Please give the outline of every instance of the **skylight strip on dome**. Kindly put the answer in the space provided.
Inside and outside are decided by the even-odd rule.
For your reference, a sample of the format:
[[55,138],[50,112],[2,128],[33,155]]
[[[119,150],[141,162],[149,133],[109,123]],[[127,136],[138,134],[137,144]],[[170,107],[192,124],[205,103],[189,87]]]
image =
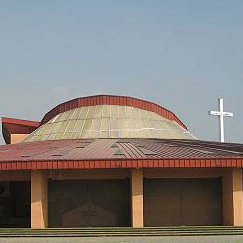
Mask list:
[[87,108],[86,111],[87,109],[85,116],[85,121],[84,121],[82,126],[81,135],[84,133],[84,128],[87,117],[88,111],[90,107],[85,107]]
[[72,112],[74,112],[73,117],[73,119],[77,120],[78,118],[79,113],[79,109],[78,108],[74,108],[76,109]]
[[[89,122],[90,129],[87,129],[88,135],[89,136],[91,136],[91,132],[93,124],[93,121],[96,119],[91,119]],[[96,107],[92,107],[90,110],[91,112],[90,113],[94,115],[91,117],[94,117],[95,113]]]
[[55,123],[55,122],[58,118],[60,115],[59,113],[58,115],[57,115],[51,120],[50,121],[51,123]]
[[[119,119],[117,121],[118,134],[118,138],[120,138],[120,119]],[[120,117],[120,110],[117,106],[116,109],[117,107],[117,112],[118,118],[121,118]]]
[[111,136],[111,131],[110,133],[111,127],[111,106],[109,106],[109,113],[108,126],[108,138],[112,137]]
[[67,130],[68,132],[68,128],[71,122],[71,120],[68,120],[64,127],[64,130],[62,134],[62,139],[65,139],[66,137],[67,132],[68,134]]
[[78,120],[83,116],[81,116],[83,109],[83,107],[81,107],[80,106],[79,111],[77,118]]

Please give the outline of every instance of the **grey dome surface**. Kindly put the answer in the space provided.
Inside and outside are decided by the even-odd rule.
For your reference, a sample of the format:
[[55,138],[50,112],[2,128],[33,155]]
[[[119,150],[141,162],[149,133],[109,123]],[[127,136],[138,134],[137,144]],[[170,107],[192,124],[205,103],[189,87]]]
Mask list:
[[117,105],[95,105],[91,106],[81,107],[63,112],[57,115],[29,135],[23,142],[69,139],[94,138],[143,138],[176,139],[195,139],[195,137],[184,128],[174,121],[165,118],[154,112],[141,109],[129,106]]

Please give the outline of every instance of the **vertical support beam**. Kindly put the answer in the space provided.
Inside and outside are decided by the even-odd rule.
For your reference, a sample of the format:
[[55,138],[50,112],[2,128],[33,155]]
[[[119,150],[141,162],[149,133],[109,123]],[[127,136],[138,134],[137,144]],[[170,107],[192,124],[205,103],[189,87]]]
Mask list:
[[229,226],[227,225],[233,225],[233,201],[232,184],[233,186],[232,179],[232,172],[229,168],[223,175],[222,182],[222,198],[223,216],[223,225]]
[[47,228],[48,226],[48,198],[47,200],[48,194],[48,190],[47,179],[46,175],[44,171],[36,170],[35,171],[31,171],[31,228],[36,229],[40,229]]
[[131,213],[132,227],[142,227],[144,226],[143,213],[143,170],[141,169],[132,169],[131,174]]
[[231,170],[226,172],[224,176],[223,177],[223,221],[224,225],[243,226],[243,203],[242,178],[242,169],[240,168],[234,168]]
[[234,222],[234,226],[243,226],[243,212],[242,187],[242,168],[236,168],[234,169],[233,170],[233,204]]

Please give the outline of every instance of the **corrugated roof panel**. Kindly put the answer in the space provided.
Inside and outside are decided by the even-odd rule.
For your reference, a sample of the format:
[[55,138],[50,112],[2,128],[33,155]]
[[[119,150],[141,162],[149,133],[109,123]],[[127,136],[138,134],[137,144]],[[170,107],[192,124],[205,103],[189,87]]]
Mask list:
[[[147,139],[91,139],[87,140],[83,139],[73,140],[44,141],[0,146],[0,163],[6,161],[34,161],[77,160],[124,159],[188,159],[230,159],[228,158],[236,159],[238,158],[243,159],[243,145],[239,144],[223,144],[212,142],[208,142],[193,140],[179,140],[155,139],[151,140]],[[120,157],[117,154],[118,149],[123,152]],[[58,154],[58,156],[53,156],[54,154]]]

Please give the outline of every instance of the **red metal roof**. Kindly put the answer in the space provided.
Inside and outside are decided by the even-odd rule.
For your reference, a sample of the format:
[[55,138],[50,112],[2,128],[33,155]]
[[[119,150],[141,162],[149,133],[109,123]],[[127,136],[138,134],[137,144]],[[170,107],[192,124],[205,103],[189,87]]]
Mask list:
[[2,117],[2,126],[3,136],[6,143],[9,144],[11,143],[11,134],[29,134],[35,130],[40,126],[40,122],[25,120],[13,118]]
[[187,129],[186,125],[172,112],[154,103],[135,98],[123,96],[107,95],[96,95],[98,96],[93,96],[78,98],[60,104],[47,113],[42,120],[41,123],[42,124],[46,123],[58,114],[66,111],[80,107],[88,106],[101,105],[119,105],[130,106],[154,112],[162,116],[167,119],[177,122],[180,125]]
[[243,144],[209,142],[193,140],[148,139],[79,139],[77,140],[68,140],[48,141],[25,143],[10,145],[4,145],[0,146],[0,170],[40,169],[84,169],[107,168],[129,168],[152,167],[243,167]]

